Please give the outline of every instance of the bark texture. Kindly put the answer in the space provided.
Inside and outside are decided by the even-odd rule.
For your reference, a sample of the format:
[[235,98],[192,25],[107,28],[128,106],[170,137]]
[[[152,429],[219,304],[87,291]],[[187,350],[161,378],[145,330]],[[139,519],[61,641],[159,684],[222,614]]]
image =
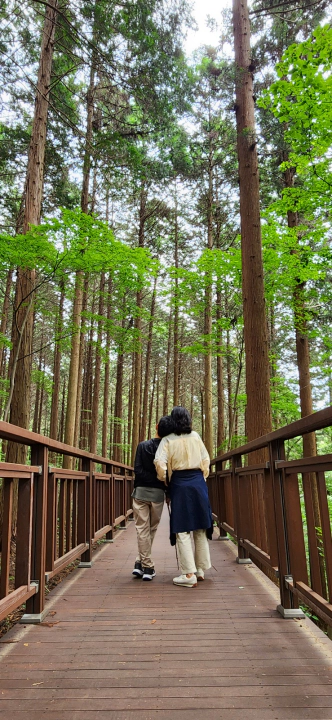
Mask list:
[[[250,48],[250,29],[247,0],[233,0],[234,43],[235,47],[236,77],[236,106],[237,144],[239,168],[241,231],[242,263],[242,282],[246,363],[247,421],[248,441],[260,436],[272,430],[270,391],[268,335],[265,306],[261,238],[259,182],[255,127],[252,66]],[[258,452],[255,460],[263,459],[262,453]]]

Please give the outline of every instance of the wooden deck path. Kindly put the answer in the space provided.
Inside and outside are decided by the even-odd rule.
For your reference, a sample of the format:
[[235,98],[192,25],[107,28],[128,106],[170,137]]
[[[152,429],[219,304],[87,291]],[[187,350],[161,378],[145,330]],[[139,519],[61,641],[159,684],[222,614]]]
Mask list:
[[275,611],[279,596],[271,582],[255,567],[239,566],[235,563],[236,552],[233,543],[213,541],[211,545],[213,567],[207,574],[206,581],[193,590],[173,586],[171,580],[176,571],[175,553],[168,543],[168,519],[165,511],[156,537],[154,557],[158,574],[151,584],[132,579],[131,574],[135,552],[135,530],[132,522],[126,532],[120,532],[114,543],[103,548],[90,569],[77,570],[54,590],[48,600],[49,614],[42,626],[17,626],[0,642],[0,720],[38,720],[45,717],[54,720],[267,720],[332,720],[332,644],[310,621],[284,620]]

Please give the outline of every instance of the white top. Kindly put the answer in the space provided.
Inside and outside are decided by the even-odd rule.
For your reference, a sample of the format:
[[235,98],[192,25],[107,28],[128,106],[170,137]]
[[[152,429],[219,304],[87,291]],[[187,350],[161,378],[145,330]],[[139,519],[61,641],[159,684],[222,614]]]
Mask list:
[[158,479],[162,481],[166,482],[166,471],[168,471],[168,476],[170,480],[173,470],[183,470],[201,468],[205,479],[209,474],[210,458],[207,450],[204,445],[202,440],[197,432],[191,430],[191,434],[185,434],[177,435],[173,433],[163,438],[158,447],[155,457],[154,463],[156,467]]

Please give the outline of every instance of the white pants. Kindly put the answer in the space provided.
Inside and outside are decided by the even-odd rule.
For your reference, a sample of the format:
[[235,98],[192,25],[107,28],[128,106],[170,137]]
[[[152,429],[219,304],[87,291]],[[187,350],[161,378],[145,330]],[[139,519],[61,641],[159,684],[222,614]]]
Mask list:
[[133,510],[136,529],[137,533],[138,553],[136,561],[141,562],[143,567],[152,568],[154,565],[151,554],[153,540],[163,511],[164,501],[158,503],[141,501],[133,498]]
[[211,567],[210,552],[206,532],[206,530],[193,530],[193,536],[195,548],[195,557],[193,552],[190,533],[184,532],[176,534],[176,543],[180,568],[182,574],[196,573],[197,569],[206,570]]

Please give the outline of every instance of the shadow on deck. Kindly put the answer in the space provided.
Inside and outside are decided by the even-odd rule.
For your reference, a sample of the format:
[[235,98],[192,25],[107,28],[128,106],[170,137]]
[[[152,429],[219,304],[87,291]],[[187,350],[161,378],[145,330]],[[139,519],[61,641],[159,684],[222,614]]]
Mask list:
[[157,575],[151,584],[131,578],[136,542],[134,524],[129,522],[127,532],[120,531],[113,544],[106,545],[97,556],[92,568],[78,570],[57,587],[46,602],[49,613],[41,625],[17,626],[0,641],[0,720],[38,720],[44,717],[62,720],[198,720],[332,720],[332,661],[331,642],[308,620],[282,619],[275,609],[279,599],[278,590],[256,566],[236,565],[236,549],[232,542],[211,541],[212,568],[206,575],[206,580],[193,590],[172,586],[172,578],[177,572],[175,554],[168,541],[168,518],[165,510],[153,549]]

